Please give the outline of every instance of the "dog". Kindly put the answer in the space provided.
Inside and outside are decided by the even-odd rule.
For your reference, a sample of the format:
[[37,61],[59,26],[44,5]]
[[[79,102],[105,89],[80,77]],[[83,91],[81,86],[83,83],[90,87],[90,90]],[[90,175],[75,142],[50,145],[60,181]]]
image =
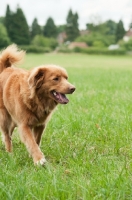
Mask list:
[[54,110],[58,104],[67,104],[69,100],[66,96],[66,94],[72,94],[75,90],[75,86],[68,82],[68,77],[67,73],[65,69],[59,66],[53,65],[44,65],[36,67],[31,70],[24,70],[15,66],[22,61],[25,55],[24,51],[18,49],[17,45],[13,44],[2,51],[0,57],[0,126],[6,151],[8,152],[12,152],[12,142],[11,138],[14,128],[17,127],[19,131],[21,140],[25,145],[35,164],[45,165],[46,161],[44,154],[40,151],[40,144],[43,132]]

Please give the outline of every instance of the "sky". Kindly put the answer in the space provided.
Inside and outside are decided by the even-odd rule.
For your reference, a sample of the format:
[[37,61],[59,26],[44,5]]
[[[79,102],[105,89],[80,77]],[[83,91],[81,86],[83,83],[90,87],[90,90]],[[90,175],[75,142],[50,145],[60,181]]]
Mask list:
[[49,17],[52,17],[56,25],[61,25],[66,23],[66,19],[69,9],[72,9],[73,13],[77,12],[79,16],[79,28],[81,29],[85,29],[87,23],[93,22],[97,23],[107,21],[105,20],[111,19],[117,22],[121,19],[123,21],[125,29],[127,30],[131,21],[132,21],[132,0],[0,0],[0,16],[5,16],[6,8],[7,4],[11,5],[10,6],[10,9],[15,12],[18,4],[22,9],[26,17],[29,26],[30,25],[31,25],[33,20],[35,17],[38,19],[38,23],[41,25],[45,25],[46,22]]

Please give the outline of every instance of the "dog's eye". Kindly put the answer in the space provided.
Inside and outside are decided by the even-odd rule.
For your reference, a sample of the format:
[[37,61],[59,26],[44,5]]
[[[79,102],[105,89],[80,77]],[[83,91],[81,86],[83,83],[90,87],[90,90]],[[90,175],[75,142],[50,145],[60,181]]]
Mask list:
[[57,77],[56,77],[52,80],[57,81],[60,79]]

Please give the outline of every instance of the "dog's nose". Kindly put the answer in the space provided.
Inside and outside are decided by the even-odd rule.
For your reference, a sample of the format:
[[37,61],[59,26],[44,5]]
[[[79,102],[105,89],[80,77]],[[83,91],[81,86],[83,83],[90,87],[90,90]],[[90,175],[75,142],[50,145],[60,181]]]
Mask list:
[[72,93],[74,92],[76,88],[75,87],[71,87],[70,90],[71,94]]

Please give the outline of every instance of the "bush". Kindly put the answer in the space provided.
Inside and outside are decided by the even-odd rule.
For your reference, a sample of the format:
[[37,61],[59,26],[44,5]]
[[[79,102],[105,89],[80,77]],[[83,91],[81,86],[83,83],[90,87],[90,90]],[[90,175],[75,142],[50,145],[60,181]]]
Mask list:
[[5,27],[1,22],[0,24],[0,49],[1,49],[9,45],[10,44],[10,40],[8,36],[7,31]]
[[76,47],[72,50],[75,52],[80,53],[82,50],[82,48],[78,47]]
[[128,39],[130,40],[126,42],[122,40],[119,42],[119,45],[123,48],[124,48],[128,51],[132,51],[132,39]]
[[44,47],[48,47],[54,49],[55,49],[58,44],[56,40],[53,38],[47,38],[41,35],[36,35],[33,39],[31,43],[33,46]]
[[93,46],[96,47],[100,48],[104,47],[104,43],[101,41],[98,40],[93,42]]
[[60,46],[62,47],[59,47],[57,51],[59,52],[66,53],[74,53],[72,52],[78,53],[93,54],[99,54],[97,55],[101,54],[104,55],[102,54],[107,55],[122,55],[126,54],[126,50],[122,48],[114,50],[109,50],[109,49],[105,47],[105,48],[94,47],[84,48],[76,47],[73,49],[68,49],[68,47],[64,46]]
[[122,55],[126,54],[126,50],[124,49],[110,50],[109,50],[106,48],[95,48],[91,47],[91,48],[82,49],[81,51],[82,53],[93,54],[97,54],[112,55]]
[[19,46],[20,48],[24,50],[28,53],[46,53],[51,52],[51,48],[47,47],[41,47],[30,45],[26,45],[28,46]]
[[69,49],[65,46],[61,45],[63,46],[61,46],[57,48],[57,52],[66,53],[72,53],[74,51],[70,49]]
[[96,46],[102,45],[101,46],[101,47],[104,46],[106,47],[110,45],[111,44],[115,43],[115,36],[111,35],[104,35],[97,33],[93,33],[95,32],[85,35],[80,36],[75,40],[78,42],[85,42],[89,47]]

